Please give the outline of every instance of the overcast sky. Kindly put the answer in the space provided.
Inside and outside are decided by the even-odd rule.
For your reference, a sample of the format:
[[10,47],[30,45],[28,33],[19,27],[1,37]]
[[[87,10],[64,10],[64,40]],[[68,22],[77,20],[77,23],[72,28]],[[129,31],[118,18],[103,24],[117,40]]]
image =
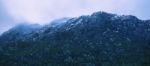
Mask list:
[[7,30],[15,25],[19,23],[26,22],[33,23],[44,24],[49,22],[55,19],[61,18],[64,17],[73,17],[77,16],[90,14],[97,11],[103,11],[111,13],[120,14],[130,15],[134,15],[141,19],[150,19],[150,0],[0,0],[0,33],[1,33]]

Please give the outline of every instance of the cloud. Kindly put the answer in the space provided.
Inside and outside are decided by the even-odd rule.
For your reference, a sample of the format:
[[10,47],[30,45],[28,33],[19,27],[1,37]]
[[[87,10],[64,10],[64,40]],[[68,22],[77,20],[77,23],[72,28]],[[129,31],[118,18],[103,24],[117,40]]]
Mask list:
[[134,13],[135,5],[136,7],[136,1],[138,0],[2,0],[3,3],[8,12],[13,18],[19,22],[24,21],[34,23],[38,23],[43,24],[49,22],[54,19],[64,17],[72,17],[87,14],[89,14],[96,11],[105,11],[115,13],[131,14]]
[[[137,16],[142,19],[150,19],[150,13],[149,15],[150,10],[149,6],[150,6],[149,2],[150,2],[149,0],[0,0],[0,27],[2,27],[2,23],[3,25],[3,27],[8,25],[12,26],[10,25],[14,24],[12,25],[17,24],[23,22],[36,23],[43,24],[48,23],[52,20],[64,17],[75,17],[77,16],[90,14],[97,11],[104,11],[112,13],[120,14],[124,14],[128,15],[129,14]],[[1,30],[5,28],[3,28],[0,29]]]
[[5,31],[12,27],[14,25],[15,25],[14,21],[13,20],[6,12],[5,8],[3,7],[1,1],[0,3],[0,34]]

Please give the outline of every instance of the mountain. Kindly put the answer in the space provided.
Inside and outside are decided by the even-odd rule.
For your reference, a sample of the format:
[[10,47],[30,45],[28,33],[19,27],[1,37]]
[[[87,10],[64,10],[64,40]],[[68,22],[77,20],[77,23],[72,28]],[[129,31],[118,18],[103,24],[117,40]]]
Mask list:
[[96,12],[91,15],[87,15],[74,18],[66,18],[58,20],[55,20],[54,22],[44,26],[40,27],[36,25],[20,25],[13,28],[1,35],[0,40],[0,65],[5,66],[150,66],[150,20],[141,20],[134,16],[130,15],[120,15],[112,14],[104,12]]
[[6,42],[5,41],[9,42],[13,41],[14,42],[20,40],[26,40],[27,36],[28,38],[30,34],[34,32],[35,32],[41,28],[41,26],[37,24],[31,24],[23,23],[21,24],[20,24],[3,33],[1,37],[1,41],[2,40],[1,42]]

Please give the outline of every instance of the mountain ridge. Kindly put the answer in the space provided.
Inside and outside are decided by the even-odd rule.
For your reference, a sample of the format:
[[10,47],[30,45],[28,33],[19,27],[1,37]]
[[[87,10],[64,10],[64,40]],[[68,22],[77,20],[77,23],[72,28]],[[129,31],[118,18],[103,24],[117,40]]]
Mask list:
[[[74,18],[71,18],[64,20],[66,22],[59,23],[55,23],[43,26],[36,30],[31,31],[33,32],[28,32],[27,35],[20,35],[24,38],[14,39],[13,35],[6,34],[6,36],[1,36],[0,39],[0,54],[2,55],[0,58],[0,65],[7,66],[17,66],[15,65],[24,66],[149,66],[150,58],[150,21],[146,20],[141,20],[132,15],[124,16],[126,15],[120,16],[121,15],[112,14],[104,12],[96,12],[91,15],[86,15]],[[12,38],[12,40],[8,40],[7,35]],[[7,38],[4,41],[3,38]]]

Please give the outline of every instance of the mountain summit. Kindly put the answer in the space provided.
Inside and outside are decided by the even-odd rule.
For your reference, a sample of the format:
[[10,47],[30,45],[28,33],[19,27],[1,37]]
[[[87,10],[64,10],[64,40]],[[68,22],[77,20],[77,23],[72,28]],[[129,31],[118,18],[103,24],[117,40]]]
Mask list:
[[3,66],[150,66],[150,21],[148,20],[141,20],[131,15],[120,15],[112,14],[104,12],[96,12],[91,15],[82,16],[74,18],[67,18],[54,21],[56,23],[52,23],[41,27],[42,26],[34,25],[25,25],[13,28],[1,35],[0,40],[0,65]]

